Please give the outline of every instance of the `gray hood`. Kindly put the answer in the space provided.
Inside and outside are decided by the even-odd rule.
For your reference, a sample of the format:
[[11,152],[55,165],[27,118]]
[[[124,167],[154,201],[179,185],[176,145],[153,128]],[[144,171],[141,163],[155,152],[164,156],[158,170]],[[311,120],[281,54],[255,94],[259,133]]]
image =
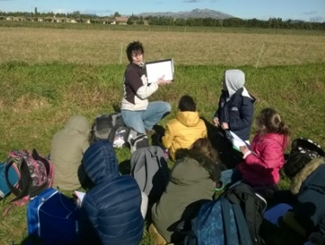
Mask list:
[[239,89],[243,88],[242,96],[248,97],[252,99],[253,99],[249,94],[245,87],[244,88],[245,80],[245,73],[242,71],[238,69],[229,69],[231,70],[226,70],[225,75],[225,83],[229,94],[229,98],[231,98]]

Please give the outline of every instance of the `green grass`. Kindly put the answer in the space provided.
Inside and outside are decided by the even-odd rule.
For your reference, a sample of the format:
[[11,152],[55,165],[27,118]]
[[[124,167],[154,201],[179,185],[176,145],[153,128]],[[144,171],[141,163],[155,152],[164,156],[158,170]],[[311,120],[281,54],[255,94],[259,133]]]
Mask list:
[[[4,161],[9,151],[13,149],[29,149],[36,148],[40,153],[45,155],[49,153],[51,139],[55,132],[64,126],[65,121],[73,114],[81,114],[87,117],[91,124],[96,115],[113,112],[115,106],[119,106],[122,95],[122,77],[125,65],[86,65],[57,63],[28,65],[20,62],[0,63],[0,113],[1,117],[0,126],[0,160]],[[246,86],[249,92],[257,98],[255,106],[255,116],[263,107],[275,107],[292,130],[292,139],[299,137],[309,137],[325,147],[325,126],[324,122],[325,114],[325,63],[314,64],[287,66],[271,66],[257,69],[251,66],[237,67],[245,71],[247,81]],[[205,118],[210,119],[216,108],[221,88],[221,81],[224,70],[232,67],[208,65],[176,65],[175,70],[175,80],[172,85],[161,87],[149,100],[165,100],[172,104],[173,110],[171,114],[160,123],[163,127],[175,114],[179,98],[184,94],[188,94],[196,98],[198,110]],[[25,207],[14,207],[7,216],[1,218],[0,244],[8,244],[13,240],[17,245],[27,236]],[[120,162],[130,159],[130,152],[126,149],[116,149],[117,155]],[[0,203],[0,214],[6,208],[11,197]],[[150,237],[145,235],[142,244],[150,244]],[[285,180],[281,185],[288,185]]]

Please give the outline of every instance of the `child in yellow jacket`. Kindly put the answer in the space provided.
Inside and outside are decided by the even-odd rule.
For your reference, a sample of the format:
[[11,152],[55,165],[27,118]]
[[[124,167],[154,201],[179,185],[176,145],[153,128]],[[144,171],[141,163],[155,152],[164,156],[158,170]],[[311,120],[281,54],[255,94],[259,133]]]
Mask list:
[[174,156],[177,149],[184,148],[188,149],[198,139],[207,137],[207,129],[204,120],[200,119],[198,111],[196,111],[196,104],[191,96],[185,95],[181,97],[179,102],[178,111],[175,118],[171,120],[167,123],[165,134],[162,138],[162,142],[164,147],[168,149],[171,159],[174,160]]

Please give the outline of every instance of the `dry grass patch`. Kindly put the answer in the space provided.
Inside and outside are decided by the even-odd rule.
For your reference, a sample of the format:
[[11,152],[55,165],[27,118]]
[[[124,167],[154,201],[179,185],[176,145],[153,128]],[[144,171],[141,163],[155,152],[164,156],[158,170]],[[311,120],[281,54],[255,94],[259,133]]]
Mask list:
[[143,42],[145,46],[146,60],[153,60],[174,57],[176,64],[221,64],[231,66],[255,65],[264,43],[260,62],[260,66],[325,62],[325,35],[290,35],[289,29],[287,35],[277,34],[218,33],[170,32],[140,31],[84,30],[29,28],[0,28],[0,39],[1,45],[0,50],[1,62],[16,61],[23,61],[31,64],[56,61],[64,63],[93,64],[126,64],[125,49],[127,44],[135,39]]

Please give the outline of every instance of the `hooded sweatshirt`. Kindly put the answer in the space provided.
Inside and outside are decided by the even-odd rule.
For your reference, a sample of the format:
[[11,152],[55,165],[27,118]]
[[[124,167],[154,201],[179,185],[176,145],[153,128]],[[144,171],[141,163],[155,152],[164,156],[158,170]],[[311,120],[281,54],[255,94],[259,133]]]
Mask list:
[[127,67],[124,76],[124,95],[122,101],[121,110],[129,110],[133,111],[146,110],[148,103],[148,97],[152,94],[157,91],[158,87],[158,83],[152,83],[148,85],[147,79],[141,66],[139,66],[131,62]]
[[290,190],[293,194],[297,196],[298,204],[293,206],[294,217],[304,228],[308,235],[312,232],[319,232],[325,237],[325,183],[325,158],[316,158],[311,161],[293,178],[291,183]]
[[152,208],[152,219],[157,230],[164,238],[168,242],[177,242],[181,241],[183,237],[174,233],[175,228],[180,221],[189,220],[195,217],[202,201],[207,200],[211,200],[214,193],[214,181],[218,181],[220,177],[220,171],[218,165],[198,151],[196,151],[189,149],[181,149],[176,152],[176,158],[177,160],[171,172],[170,179],[164,193],[163,193],[159,202],[155,203]]
[[176,114],[176,118],[171,120],[167,124],[165,134],[162,139],[163,146],[170,150],[169,151],[171,158],[174,160],[175,151],[181,148],[186,148],[186,149],[190,148],[193,143],[198,139],[207,137],[207,131],[206,126],[203,120],[199,118],[199,114],[196,110],[195,112],[189,111],[180,111]]
[[53,164],[54,168],[54,174],[53,187],[57,188],[58,186],[60,190],[73,190],[78,189],[81,185],[78,176],[78,169],[81,164],[82,157],[89,145],[88,141],[89,127],[87,119],[84,116],[76,115],[70,118],[67,122],[63,129],[57,132],[54,136],[51,143],[50,159]]
[[226,70],[225,75],[225,83],[227,91],[223,90],[220,97],[218,109],[214,115],[214,117],[220,118],[219,119],[220,124],[224,122],[228,123],[229,129],[245,141],[249,139],[251,127],[253,121],[254,107],[255,98],[249,94],[247,90],[244,86],[245,82],[245,74],[243,71],[236,69],[232,69],[230,70]]
[[118,168],[118,164],[113,147],[108,141],[97,141],[89,147],[84,156],[83,161],[83,165],[86,173],[93,183],[93,187],[87,192],[82,202],[79,225],[80,229],[80,233],[84,244],[92,244],[115,245],[125,244],[132,245],[138,245],[142,238],[144,223],[140,209],[141,201],[141,193],[137,183],[133,177],[124,175],[120,176]]

